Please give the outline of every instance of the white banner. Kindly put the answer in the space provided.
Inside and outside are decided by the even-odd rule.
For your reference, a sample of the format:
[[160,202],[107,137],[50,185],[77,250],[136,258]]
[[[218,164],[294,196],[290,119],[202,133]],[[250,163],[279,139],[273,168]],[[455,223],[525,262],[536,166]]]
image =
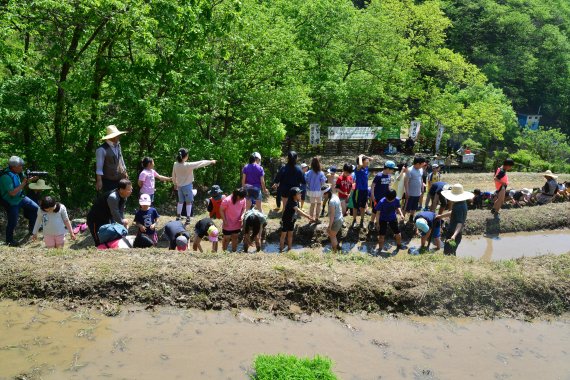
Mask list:
[[320,125],[318,124],[310,124],[310,137],[309,142],[311,146],[319,145],[321,144],[320,129]]
[[438,130],[436,138],[435,147],[436,153],[440,152],[439,151],[440,146],[441,142],[445,129],[444,125],[439,122],[438,123]]
[[379,138],[383,127],[328,127],[328,140],[369,140]]
[[409,133],[409,137],[411,137],[415,142],[419,136],[421,126],[421,122],[417,120],[413,120],[415,121],[411,121],[411,125]]

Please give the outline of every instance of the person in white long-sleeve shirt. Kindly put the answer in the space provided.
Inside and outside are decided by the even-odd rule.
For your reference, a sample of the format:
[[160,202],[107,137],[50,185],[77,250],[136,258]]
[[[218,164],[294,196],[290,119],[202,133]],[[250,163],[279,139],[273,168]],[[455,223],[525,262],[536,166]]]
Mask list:
[[190,224],[190,219],[194,197],[193,188],[193,184],[194,176],[193,171],[195,169],[211,165],[216,163],[216,160],[205,160],[193,162],[187,162],[188,158],[188,149],[182,148],[178,151],[177,162],[174,163],[172,173],[172,178],[175,188],[178,192],[177,215],[177,220],[180,220],[184,203],[186,203],[186,216],[187,214],[186,224]]

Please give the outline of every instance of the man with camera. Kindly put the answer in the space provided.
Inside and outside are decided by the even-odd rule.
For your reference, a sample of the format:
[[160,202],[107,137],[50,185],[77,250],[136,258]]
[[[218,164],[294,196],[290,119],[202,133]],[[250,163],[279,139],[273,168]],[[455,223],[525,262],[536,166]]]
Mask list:
[[1,202],[6,210],[8,217],[8,221],[6,229],[6,243],[11,246],[17,246],[18,244],[14,239],[14,231],[18,222],[20,208],[24,210],[24,217],[29,220],[28,230],[31,235],[37,217],[38,205],[29,198],[25,196],[23,190],[28,184],[36,179],[36,177],[27,178],[23,173],[24,160],[17,156],[11,156],[8,162],[8,168],[4,169],[0,174],[0,194]]

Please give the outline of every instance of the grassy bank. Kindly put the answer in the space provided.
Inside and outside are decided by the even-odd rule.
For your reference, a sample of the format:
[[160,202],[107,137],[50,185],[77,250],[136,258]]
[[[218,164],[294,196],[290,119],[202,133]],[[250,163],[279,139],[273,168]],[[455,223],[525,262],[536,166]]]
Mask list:
[[0,249],[0,298],[37,298],[61,301],[69,307],[105,304],[112,314],[122,304],[138,303],[152,305],[168,305],[209,309],[249,308],[260,309],[294,317],[303,313],[359,312],[364,311],[446,316],[470,316],[493,317],[501,316],[530,317],[568,312],[570,307],[570,254],[489,263],[434,255],[396,257],[390,260],[379,260],[366,255],[325,255],[317,253],[291,253],[283,255],[251,254],[208,254],[196,255],[180,254],[159,250],[144,252],[97,252],[93,250],[68,250],[51,251],[22,249]]

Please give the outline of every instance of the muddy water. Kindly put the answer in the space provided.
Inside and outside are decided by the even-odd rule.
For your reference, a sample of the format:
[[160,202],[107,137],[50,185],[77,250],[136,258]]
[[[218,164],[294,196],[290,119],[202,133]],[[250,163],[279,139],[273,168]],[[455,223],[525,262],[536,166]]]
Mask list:
[[503,234],[495,237],[488,237],[476,239],[464,239],[461,243],[458,252],[458,256],[479,258],[485,260],[493,260],[510,259],[522,257],[530,257],[551,254],[560,254],[567,253],[570,249],[570,231],[566,230],[560,231],[527,232]]
[[[523,257],[531,257],[552,254],[558,255],[568,253],[570,249],[570,230],[561,230],[557,231],[547,231],[508,233],[490,237],[464,237],[457,252],[457,257],[470,257],[488,261],[493,260],[513,259]],[[378,253],[378,245],[373,242],[361,242],[357,243],[347,242],[342,243],[342,252],[347,253],[365,253],[385,257],[408,254],[410,249],[414,251],[420,247],[420,237],[404,242],[407,248],[397,252],[394,241],[387,240],[382,253]],[[278,245],[269,243],[264,246],[264,252],[278,252]],[[293,246],[293,251],[300,252],[308,249],[302,246]],[[318,251],[330,252],[330,245],[326,245]],[[430,252],[436,252],[433,243],[430,247]]]
[[96,311],[66,312],[34,306],[23,306],[11,301],[1,301],[0,306],[0,378],[9,379],[19,375],[47,379],[157,379],[247,379],[251,371],[251,365],[257,353],[287,353],[301,356],[326,355],[334,361],[334,371],[343,379],[570,379],[570,316],[555,322],[542,321],[531,323],[509,320],[482,321],[457,319],[449,320],[420,318],[406,319],[345,317],[343,321],[323,317],[305,318],[305,322],[296,322],[250,311],[232,312],[206,312],[195,310],[163,309],[149,312],[135,306],[125,310],[117,317],[106,317]]

